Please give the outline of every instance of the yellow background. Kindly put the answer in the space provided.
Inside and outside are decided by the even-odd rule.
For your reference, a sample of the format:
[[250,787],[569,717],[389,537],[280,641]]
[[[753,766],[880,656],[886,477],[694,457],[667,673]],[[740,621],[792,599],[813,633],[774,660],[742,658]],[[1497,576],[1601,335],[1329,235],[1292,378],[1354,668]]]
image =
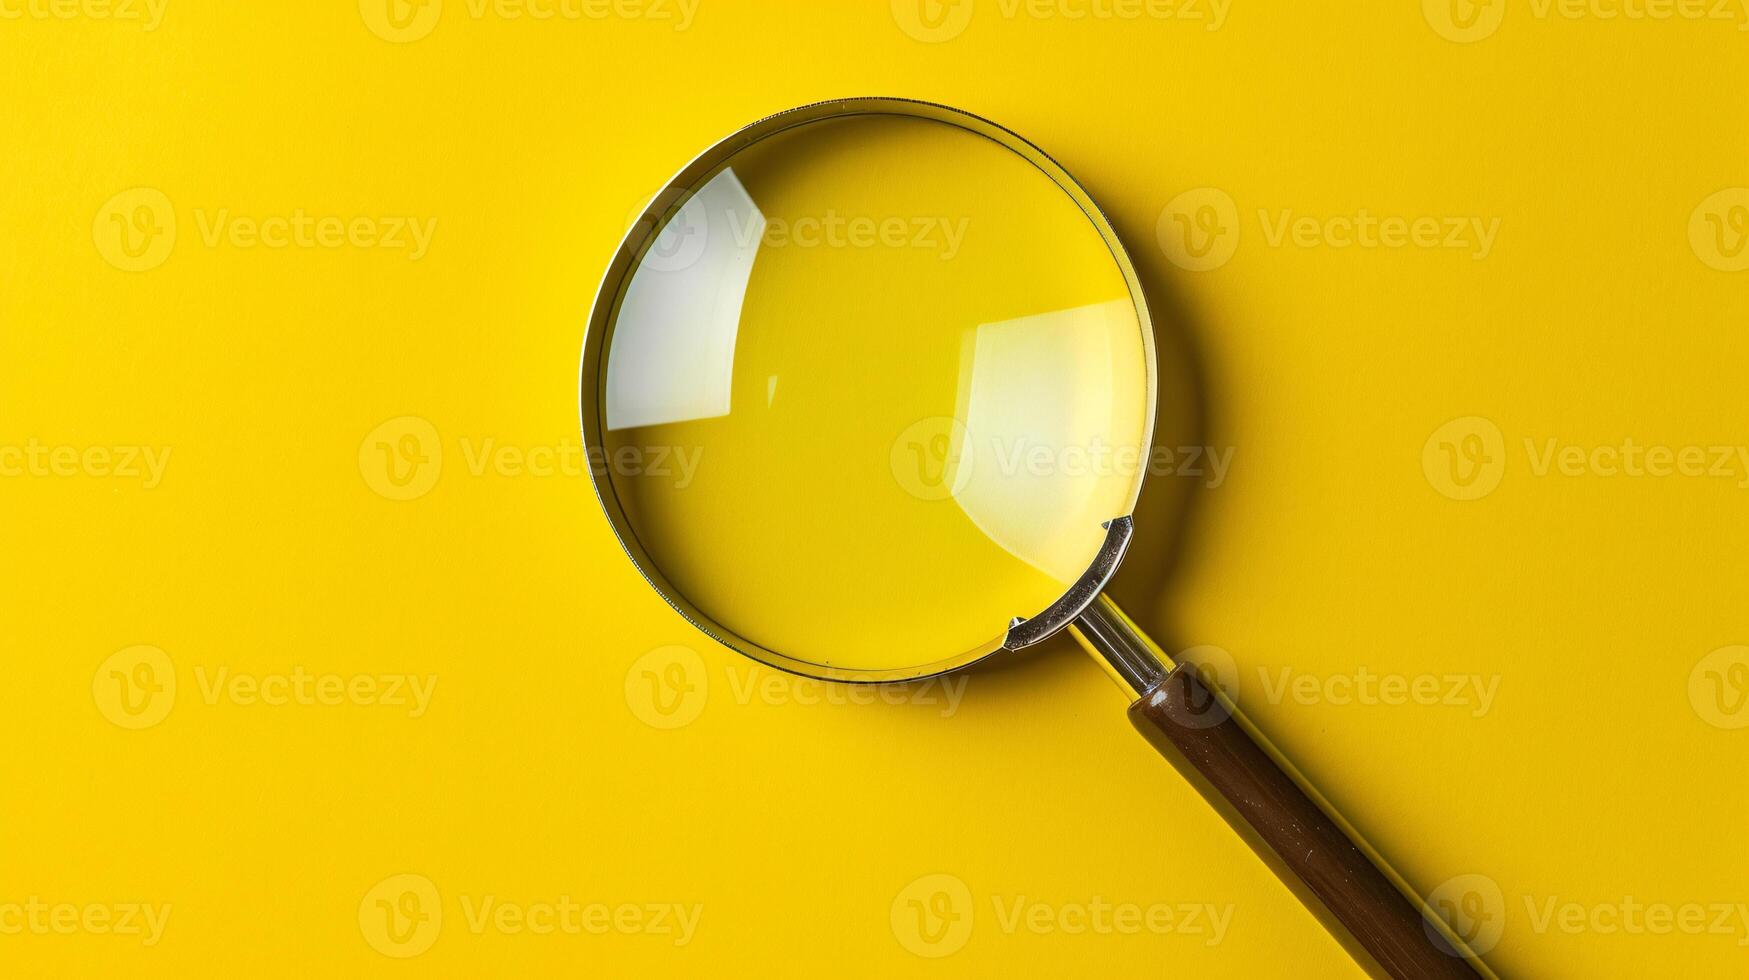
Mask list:
[[[703,2],[683,32],[673,18],[517,18],[455,0],[414,12],[406,32],[350,1],[269,5],[170,0],[153,30],[106,7],[6,1],[0,21],[0,446],[168,447],[157,486],[82,461],[0,477],[6,560],[0,599],[0,903],[170,904],[163,938],[0,931],[0,971],[10,976],[965,975],[1357,976],[1358,969],[1217,817],[1125,725],[1119,693],[1068,641],[970,673],[951,713],[938,687],[892,704],[803,703],[821,693],[740,661],[687,628],[624,560],[583,476],[472,472],[470,447],[575,447],[579,332],[599,275],[633,212],[689,156],[755,116],[822,97],[885,93],[953,103],[1025,133],[1081,178],[1130,244],[1161,319],[1166,439],[1235,450],[1225,481],[1161,477],[1117,593],[1169,649],[1212,644],[1231,655],[1246,710],[1420,891],[1479,875],[1501,888],[1490,964],[1512,977],[1740,976],[1749,927],[1660,935],[1603,926],[1624,900],[1673,908],[1749,901],[1745,712],[1737,698],[1749,540],[1742,464],[1727,478],[1539,474],[1524,445],[1742,445],[1749,276],[1689,225],[1716,191],[1749,185],[1749,38],[1735,21],[1574,16],[1524,0],[1494,0],[1465,31],[1440,3],[1231,3],[1223,20],[1040,16],[990,0],[944,8],[934,33],[909,5]],[[645,933],[537,935],[470,929],[463,902],[701,905],[691,942]],[[1270,242],[1282,211],[1500,220],[1491,252]],[[426,713],[375,703],[248,705],[202,693],[218,671],[436,677]],[[359,245],[252,248],[202,234],[220,214],[257,218],[307,215],[436,219],[428,253]],[[1089,901],[1231,909],[1225,935],[1043,933],[1001,922],[1017,896],[1059,912]],[[1288,668],[1316,678],[1477,674],[1498,680],[1491,708],[1259,697]],[[429,881],[444,916],[430,949],[402,960],[378,953],[367,926],[373,889],[402,874]],[[162,650],[178,686],[163,720],[132,730],[101,690],[109,657],[142,644]],[[159,191],[178,222],[160,265],[135,273],[104,232],[113,196],[141,186]],[[1172,201],[1205,187],[1230,198],[1231,259],[1201,272],[1171,261]],[[361,449],[385,421],[441,454],[427,492],[404,501]],[[1455,500],[1435,430],[1472,416],[1501,482],[1483,497]],[[933,947],[907,929],[908,898],[943,894],[970,927]],[[1537,926],[1549,901],[1577,906],[1593,927]],[[680,703],[651,701],[648,677],[682,679]]]

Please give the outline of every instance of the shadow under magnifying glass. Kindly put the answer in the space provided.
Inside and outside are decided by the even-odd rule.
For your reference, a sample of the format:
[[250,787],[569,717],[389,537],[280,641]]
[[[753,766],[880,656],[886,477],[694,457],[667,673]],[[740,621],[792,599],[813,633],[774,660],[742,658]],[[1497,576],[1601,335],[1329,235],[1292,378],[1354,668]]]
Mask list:
[[[1149,468],[1134,513],[1135,532],[1122,563],[1107,590],[1169,652],[1177,649],[1174,626],[1156,615],[1178,575],[1190,564],[1197,541],[1196,512],[1216,473],[1209,454],[1221,452],[1231,464],[1231,450],[1210,446],[1211,408],[1195,312],[1173,280],[1167,261],[1153,245],[1153,228],[1108,212],[1108,218],[1126,246],[1144,291],[1153,322],[1156,353],[1157,389],[1152,448],[1141,464]],[[1004,652],[977,665],[973,670],[1001,684],[1038,682],[1027,676],[1059,656],[1084,656],[1074,640],[1065,633],[1030,648]]]
[[[1186,647],[1178,625],[1166,619],[1170,590],[1195,560],[1203,541],[1198,515],[1218,480],[1209,454],[1225,453],[1225,467],[1231,467],[1234,448],[1212,445],[1216,399],[1211,395],[1198,313],[1176,280],[1181,274],[1154,245],[1154,222],[1136,220],[1136,216],[1108,213],[1108,218],[1127,247],[1149,305],[1154,328],[1158,380],[1152,451],[1144,462],[1149,468],[1134,514],[1135,531],[1124,560],[1106,590],[1169,655]],[[1387,973],[1226,800],[1187,760],[1167,752],[1167,758],[1369,975],[1386,979]],[[1042,675],[1057,668],[1063,658],[1086,656],[1066,632],[1036,646],[991,657],[974,668],[989,696],[1000,697],[1009,684],[1032,686],[1050,682]],[[1353,826],[1299,774],[1295,766],[1247,721],[1259,743],[1348,831],[1350,837],[1409,894],[1402,879]],[[1137,741],[1137,753],[1148,753],[1145,743]],[[1099,200],[1097,186],[1088,191]]]

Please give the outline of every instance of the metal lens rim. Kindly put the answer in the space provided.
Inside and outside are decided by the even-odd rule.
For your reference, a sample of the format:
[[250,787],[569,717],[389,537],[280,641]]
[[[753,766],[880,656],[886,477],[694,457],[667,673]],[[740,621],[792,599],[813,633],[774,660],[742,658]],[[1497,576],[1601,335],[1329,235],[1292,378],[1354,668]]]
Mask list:
[[[584,338],[580,378],[582,440],[587,459],[597,459],[604,448],[602,358],[630,277],[666,222],[681,207],[690,191],[747,146],[794,127],[832,118],[869,114],[888,114],[928,119],[953,125],[994,141],[1026,159],[1067,193],[1080,207],[1108,247],[1127,284],[1143,335],[1147,396],[1143,447],[1152,445],[1157,379],[1152,322],[1143,290],[1130,257],[1102,211],[1077,181],[1044,151],[1006,128],[974,114],[938,104],[901,98],[861,97],[822,101],[765,117],[725,137],[679,171],[658,193],[625,236],[605,272],[590,313]],[[1113,574],[1128,543],[1131,525],[1128,513],[1107,522],[1107,541],[1086,572],[1059,600],[1030,620],[1015,620],[1002,638],[950,657],[914,667],[874,670],[838,667],[797,659],[746,640],[697,609],[668,581],[640,543],[623,510],[607,473],[590,467],[597,498],[625,552],[648,583],[692,625],[716,641],[748,657],[787,672],[824,680],[853,683],[890,683],[925,678],[970,665],[999,650],[1030,646],[1061,630],[1091,602]],[[1132,511],[1146,472],[1139,467],[1129,500]]]

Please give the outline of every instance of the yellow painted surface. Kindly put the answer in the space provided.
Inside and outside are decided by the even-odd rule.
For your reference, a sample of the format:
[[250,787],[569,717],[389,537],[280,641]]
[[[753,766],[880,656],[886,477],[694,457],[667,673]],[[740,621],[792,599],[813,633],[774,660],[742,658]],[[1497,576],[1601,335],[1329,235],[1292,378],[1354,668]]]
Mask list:
[[1749,751],[1743,372],[1749,365],[1749,114],[1742,12],[1709,4],[1079,4],[482,3],[245,5],[175,0],[136,4],[0,2],[0,513],[6,518],[0,640],[0,971],[9,976],[939,975],[1153,973],[1208,977],[1360,975],[1338,946],[1123,722],[1121,697],[1067,639],[931,686],[878,691],[821,687],[752,665],[695,634],[635,573],[597,508],[577,445],[575,378],[582,320],[628,218],[692,154],[756,116],[826,96],[887,93],[955,104],[1019,130],[1081,178],[1131,246],[1161,322],[1161,444],[1117,594],[1166,647],[1230,672],[1248,713],[1417,888],[1456,910],[1503,977],[1734,976],[1747,959]]

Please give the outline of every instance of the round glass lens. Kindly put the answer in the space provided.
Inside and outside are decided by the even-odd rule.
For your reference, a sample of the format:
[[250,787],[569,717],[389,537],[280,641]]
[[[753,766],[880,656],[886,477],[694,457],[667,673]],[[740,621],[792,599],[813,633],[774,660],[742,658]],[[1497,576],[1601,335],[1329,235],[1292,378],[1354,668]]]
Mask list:
[[1107,537],[1104,522],[1131,513],[1139,487],[1149,423],[1150,350],[1126,277],[1099,227],[1047,170],[993,138],[952,123],[908,114],[866,112],[799,123],[741,146],[688,187],[617,290],[595,378],[602,496],[647,575],[707,630],[778,655],[772,662],[822,676],[891,679],[956,666],[1001,646],[1012,620],[1036,617],[1085,573]]

